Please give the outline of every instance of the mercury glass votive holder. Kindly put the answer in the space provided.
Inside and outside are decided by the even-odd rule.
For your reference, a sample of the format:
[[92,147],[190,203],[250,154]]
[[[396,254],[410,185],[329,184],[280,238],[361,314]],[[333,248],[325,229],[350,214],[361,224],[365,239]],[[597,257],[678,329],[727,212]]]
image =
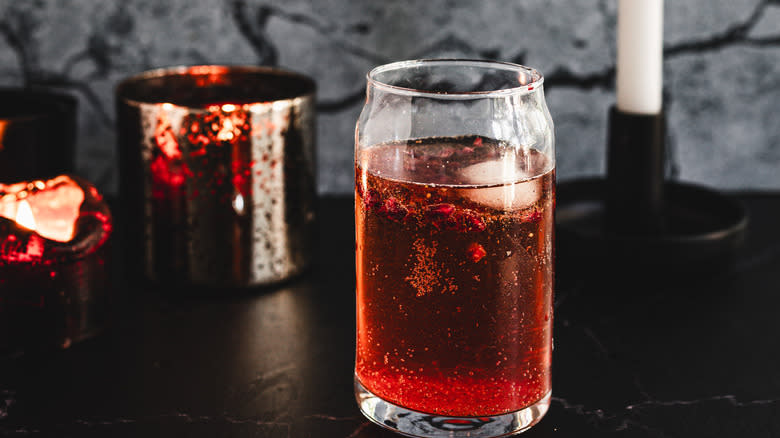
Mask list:
[[125,264],[130,279],[137,278],[159,284],[208,289],[243,288],[275,284],[295,276],[310,264],[314,239],[316,188],[315,143],[315,82],[307,76],[282,69],[262,67],[205,65],[167,68],[144,72],[120,82],[116,90],[120,168],[120,206],[126,227]]

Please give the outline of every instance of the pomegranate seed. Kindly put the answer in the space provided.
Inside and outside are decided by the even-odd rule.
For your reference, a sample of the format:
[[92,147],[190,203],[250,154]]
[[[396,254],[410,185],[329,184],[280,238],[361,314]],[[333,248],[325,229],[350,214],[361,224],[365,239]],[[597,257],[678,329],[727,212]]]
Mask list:
[[458,220],[459,226],[459,230],[463,232],[467,232],[478,231],[476,232],[484,231],[486,227],[484,220],[477,214],[470,210],[465,210],[460,213]]
[[540,212],[536,209],[534,209],[534,210],[530,212],[525,214],[522,219],[525,222],[537,223],[541,220],[542,216],[541,212]]
[[440,229],[445,228],[443,229],[457,228],[457,223],[453,220],[452,215],[455,210],[454,206],[450,204],[437,204],[429,207],[426,214],[427,217],[435,227]]
[[468,254],[471,259],[474,263],[478,262],[487,255],[485,250],[480,243],[472,243],[468,249]]
[[403,221],[407,217],[408,213],[408,209],[403,206],[398,200],[393,197],[389,197],[383,204],[379,211],[380,213],[384,214],[391,220],[398,222]]
[[433,205],[428,208],[429,215],[436,217],[446,217],[450,215],[454,212],[455,208],[452,204],[436,204],[438,205]]
[[380,197],[376,191],[372,189],[367,189],[362,195],[363,203],[366,209],[372,210],[377,208],[381,203]]
[[481,137],[477,137],[473,142],[473,145],[478,146],[482,146],[483,142],[482,138]]
[[470,210],[456,210],[455,206],[448,204],[439,204],[428,207],[427,217],[436,228],[447,230],[455,230],[459,232],[477,232],[484,231],[486,227],[484,220],[476,213]]

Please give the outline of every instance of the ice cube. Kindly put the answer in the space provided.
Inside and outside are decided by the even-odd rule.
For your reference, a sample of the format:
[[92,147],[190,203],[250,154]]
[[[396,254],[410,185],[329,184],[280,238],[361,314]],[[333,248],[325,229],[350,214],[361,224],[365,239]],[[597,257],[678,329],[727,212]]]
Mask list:
[[518,168],[514,160],[494,160],[468,166],[461,170],[461,175],[465,184],[479,186],[489,186],[464,189],[460,189],[461,195],[476,203],[492,208],[504,210],[518,210],[532,206],[540,198],[542,189],[539,179],[531,179],[531,175]]
[[460,171],[461,177],[465,184],[474,185],[488,185],[513,183],[528,177],[518,167],[514,160],[491,160],[467,166]]
[[508,211],[521,210],[532,206],[541,197],[541,185],[539,179],[532,179],[518,183],[477,188],[460,189],[459,193],[464,197],[476,203],[490,208]]

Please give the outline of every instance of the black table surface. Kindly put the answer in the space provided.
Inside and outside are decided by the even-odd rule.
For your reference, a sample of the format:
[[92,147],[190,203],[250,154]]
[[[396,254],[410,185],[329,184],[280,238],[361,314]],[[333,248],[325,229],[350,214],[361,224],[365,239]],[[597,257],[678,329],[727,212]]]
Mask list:
[[[370,423],[360,415],[353,396],[355,328],[353,207],[349,197],[321,197],[318,254],[315,265],[303,275],[277,287],[240,294],[207,298],[172,296],[163,291],[129,289],[120,274],[116,282],[117,310],[111,331],[62,351],[17,354],[0,359],[0,433],[10,436],[111,437],[360,437],[397,436]],[[617,436],[638,437],[780,436],[780,274],[780,194],[739,193],[751,215],[747,241],[732,266],[697,275],[667,275],[664,271],[611,282],[611,266],[576,269],[578,262],[559,264],[556,282],[552,406],[543,421],[522,436],[533,437]]]

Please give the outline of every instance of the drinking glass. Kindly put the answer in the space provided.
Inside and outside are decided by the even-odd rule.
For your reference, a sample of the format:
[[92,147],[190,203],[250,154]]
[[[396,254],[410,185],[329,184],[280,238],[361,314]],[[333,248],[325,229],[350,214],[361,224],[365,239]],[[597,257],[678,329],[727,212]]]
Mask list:
[[521,432],[539,421],[549,408],[551,388],[554,174],[555,165],[553,124],[543,96],[543,76],[534,69],[514,64],[479,60],[412,60],[376,67],[367,76],[367,99],[356,127],[355,172],[357,339],[354,389],[360,409],[371,421],[403,434],[424,437],[449,436],[491,437]]

